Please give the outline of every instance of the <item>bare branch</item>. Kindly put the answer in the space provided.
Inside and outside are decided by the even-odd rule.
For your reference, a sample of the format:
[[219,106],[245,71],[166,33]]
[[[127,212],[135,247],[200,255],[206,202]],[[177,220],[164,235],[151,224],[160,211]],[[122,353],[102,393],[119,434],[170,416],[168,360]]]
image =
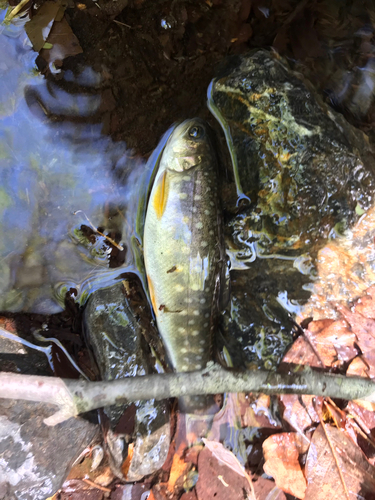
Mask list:
[[54,404],[60,408],[57,413],[44,421],[49,425],[53,425],[84,412],[106,406],[142,400],[210,394],[229,392],[260,392],[268,394],[281,394],[285,393],[318,395],[349,400],[362,399],[375,403],[375,382],[364,378],[340,376],[314,371],[309,368],[298,374],[282,374],[260,370],[242,372],[226,369],[213,364],[202,371],[167,374],[160,374],[132,377],[112,381],[92,382],[81,380],[62,379],[50,377],[34,376],[0,372],[0,398],[23,399]]

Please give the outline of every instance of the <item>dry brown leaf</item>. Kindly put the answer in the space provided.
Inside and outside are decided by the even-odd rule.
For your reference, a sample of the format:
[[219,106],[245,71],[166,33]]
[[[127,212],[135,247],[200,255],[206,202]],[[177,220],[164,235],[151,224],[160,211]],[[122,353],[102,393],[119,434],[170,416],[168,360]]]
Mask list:
[[366,428],[366,430],[370,431],[375,429],[375,405],[372,403],[364,401],[350,401],[346,407],[346,411],[351,415],[358,418],[358,422],[362,423]]
[[241,476],[247,479],[248,477],[247,473],[246,473],[238,460],[232,452],[224,447],[222,443],[206,440],[208,439],[203,438],[203,441],[206,447],[219,462],[228,467]]
[[278,488],[272,480],[259,476],[253,482],[255,494],[255,498],[258,500],[286,500],[286,497],[283,491]]
[[328,425],[319,425],[312,438],[306,462],[305,472],[308,485],[306,491],[305,500],[353,500],[359,498],[371,498],[371,494],[375,491],[375,468],[368,461],[359,447],[342,431]]
[[187,492],[183,493],[179,500],[197,500],[197,496],[196,495],[195,490],[194,490]]
[[306,481],[299,462],[299,455],[306,452],[308,447],[301,436],[296,433],[284,433],[271,436],[263,442],[263,451],[265,459],[264,471],[275,479],[276,485],[285,492],[295,496],[300,499],[304,498],[306,487]]
[[303,336],[300,336],[292,345],[285,355],[284,354],[283,363],[291,364],[299,366],[300,365],[308,365],[312,367],[320,367],[321,369],[321,364],[309,343]]
[[368,371],[368,365],[362,358],[362,356],[357,356],[359,357],[354,358],[350,364],[347,370],[346,375],[351,376],[368,377],[367,373]]

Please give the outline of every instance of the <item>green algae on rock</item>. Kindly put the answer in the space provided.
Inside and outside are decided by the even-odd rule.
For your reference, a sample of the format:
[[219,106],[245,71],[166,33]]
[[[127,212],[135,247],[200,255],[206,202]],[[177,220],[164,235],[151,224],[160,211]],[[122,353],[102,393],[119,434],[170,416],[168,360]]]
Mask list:
[[295,328],[294,318],[307,298],[315,275],[314,260],[318,251],[328,239],[343,235],[372,204],[375,181],[374,160],[366,137],[323,103],[315,90],[298,74],[290,70],[282,58],[265,50],[260,50],[241,56],[235,56],[227,61],[208,89],[208,106],[223,128],[232,161],[238,199],[236,203],[225,201],[234,214],[226,227],[232,261],[232,269],[243,268],[231,271],[232,291],[231,303],[224,315],[224,329],[238,340],[245,354],[247,362],[261,364],[268,368],[277,365],[285,349],[292,339],[292,332]]
[[224,129],[234,165],[238,193],[250,198],[250,209],[247,218],[258,253],[265,256],[276,253],[295,255],[303,249],[310,249],[313,242],[328,237],[333,228],[337,227],[341,231],[350,226],[359,218],[356,209],[357,204],[363,210],[367,210],[371,203],[375,182],[374,162],[365,151],[358,152],[358,147],[363,148],[366,142],[361,132],[357,131],[324,105],[311,87],[297,74],[291,71],[282,59],[264,50],[229,60],[229,64],[211,84],[209,90],[209,107]]

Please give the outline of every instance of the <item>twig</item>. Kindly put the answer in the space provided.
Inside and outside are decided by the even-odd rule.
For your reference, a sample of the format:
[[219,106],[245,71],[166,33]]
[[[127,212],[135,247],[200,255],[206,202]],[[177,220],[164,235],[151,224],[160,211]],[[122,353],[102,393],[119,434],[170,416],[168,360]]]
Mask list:
[[21,2],[16,6],[6,15],[5,20],[6,22],[10,22],[23,8],[30,0],[21,0]]
[[312,394],[349,400],[362,399],[375,403],[375,382],[365,378],[338,376],[307,369],[297,374],[282,374],[260,370],[243,372],[225,369],[212,363],[202,371],[129,377],[118,380],[95,382],[0,372],[0,398],[32,400],[53,404],[59,406],[59,411],[44,421],[49,425],[54,425],[83,412],[115,404],[119,405],[129,402],[154,399],[159,400],[174,397],[213,394],[228,392],[261,392],[267,394]]
[[105,492],[110,492],[113,491],[109,488],[104,487],[100,485],[89,479],[85,478],[83,478],[82,481],[83,481],[94,488],[98,489]]
[[93,231],[104,238],[114,246],[121,251],[123,251],[124,247],[116,242],[111,238],[98,230],[93,224],[87,216],[82,210],[78,210],[73,213],[75,215],[79,213],[82,213],[86,219],[90,226]]

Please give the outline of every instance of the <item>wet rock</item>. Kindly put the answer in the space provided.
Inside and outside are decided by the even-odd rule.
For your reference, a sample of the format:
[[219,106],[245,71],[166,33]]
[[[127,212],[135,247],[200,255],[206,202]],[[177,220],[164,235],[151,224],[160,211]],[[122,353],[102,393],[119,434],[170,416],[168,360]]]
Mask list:
[[[98,427],[81,418],[71,419],[54,427],[48,426],[42,421],[57,411],[55,406],[31,402],[0,399],[0,498],[8,500],[43,500],[51,496],[60,488],[74,461],[84,448],[89,445],[98,432]],[[51,375],[51,368],[45,352],[41,352],[25,344],[6,338],[0,334],[0,370],[33,375]],[[15,320],[1,317],[0,326],[18,337]],[[35,339],[28,335],[27,340],[32,343]]]
[[232,292],[231,302],[224,316],[224,331],[229,331],[241,345],[247,362],[260,364],[269,369],[278,364],[283,351],[292,340],[295,318],[308,298],[316,275],[315,260],[319,250],[329,238],[343,235],[372,204],[375,181],[375,169],[367,137],[322,103],[317,93],[299,74],[290,70],[285,61],[264,49],[230,59],[209,89],[210,107],[225,132],[233,163],[237,193],[242,202],[235,210],[236,199],[226,200],[228,210],[237,212],[229,221],[226,228],[230,248]]
[[49,417],[56,411],[56,407],[32,402],[5,400],[0,399],[0,498],[8,500],[44,500],[52,495],[59,489],[67,475],[73,463],[80,453],[95,437],[98,431],[96,426],[80,418],[72,418],[54,427],[50,427],[43,423],[43,419]]
[[134,451],[129,469],[125,479],[130,482],[135,481],[139,481],[145,476],[161,468],[166,460],[169,449],[170,441],[169,405],[164,401],[159,402],[151,399],[151,401],[140,403],[136,415],[136,421]]
[[[48,361],[46,355],[42,352],[28,348],[25,344],[3,337],[0,330],[0,371],[7,371],[15,373],[19,373],[37,375],[48,375],[51,373]],[[5,317],[0,317],[0,328],[3,328],[18,337],[15,321],[12,320]],[[28,340],[32,343],[34,339],[30,337]]]
[[223,323],[224,341],[235,366],[260,367],[270,369],[277,367],[298,329],[293,319],[294,315],[299,313],[309,296],[309,292],[302,287],[310,284],[311,278],[300,273],[293,265],[293,261],[280,261],[276,259],[262,259],[242,271],[236,270],[231,270],[231,300],[222,319]]
[[252,214],[251,229],[258,248],[258,253],[265,256],[281,251],[293,255],[293,251],[309,248],[319,239],[327,237],[334,226],[339,223],[348,228],[359,217],[355,210],[358,203],[364,211],[371,205],[375,180],[374,160],[370,156],[370,150],[364,135],[323,104],[314,89],[297,74],[289,69],[286,62],[264,50],[229,60],[228,65],[213,82],[210,93],[211,107],[221,124],[227,131],[227,140],[237,167],[237,189],[249,198]]
[[[111,380],[131,376],[155,373],[158,364],[161,369],[160,361],[155,357],[155,353],[160,353],[163,360],[162,347],[156,331],[152,326],[149,306],[139,281],[128,274],[122,282],[111,287],[99,290],[93,293],[87,304],[84,315],[85,333],[92,350],[103,380]],[[110,421],[111,430],[107,437],[114,472],[120,477],[128,481],[137,481],[159,469],[163,464],[167,456],[170,440],[169,407],[168,401],[152,401],[138,402],[134,405],[113,406],[104,410]],[[127,417],[124,430],[121,416],[125,412]],[[134,425],[129,427],[129,418],[134,418]],[[125,466],[123,462],[128,454],[129,460]],[[130,439],[132,444],[128,447]]]

